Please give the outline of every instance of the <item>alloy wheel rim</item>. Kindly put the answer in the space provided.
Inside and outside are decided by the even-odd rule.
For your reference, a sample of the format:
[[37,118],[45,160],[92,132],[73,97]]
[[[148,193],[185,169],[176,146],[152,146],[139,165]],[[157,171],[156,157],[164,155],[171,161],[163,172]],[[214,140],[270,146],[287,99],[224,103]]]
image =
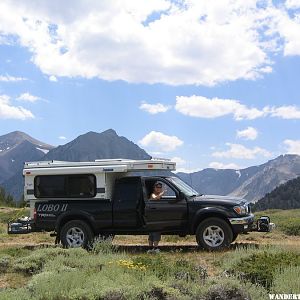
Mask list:
[[85,237],[84,233],[82,229],[78,227],[72,227],[67,231],[66,238],[67,242],[69,247],[75,248],[80,247],[83,245],[84,241],[84,237]]
[[224,241],[225,238],[223,229],[221,227],[214,225],[210,226],[209,226],[204,230],[203,235],[203,239],[208,246],[213,247],[217,247],[221,245]]

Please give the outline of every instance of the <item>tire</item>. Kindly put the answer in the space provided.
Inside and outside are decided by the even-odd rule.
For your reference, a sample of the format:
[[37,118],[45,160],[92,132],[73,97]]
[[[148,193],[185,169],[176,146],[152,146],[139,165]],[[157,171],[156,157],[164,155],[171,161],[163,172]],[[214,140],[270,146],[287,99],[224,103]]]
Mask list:
[[196,231],[196,238],[197,242],[200,247],[210,251],[220,250],[229,247],[230,243],[231,243],[233,238],[233,234],[232,230],[230,226],[227,222],[222,219],[218,218],[208,218],[201,222],[198,227]]
[[237,238],[239,234],[237,233],[233,233],[233,237],[231,242],[234,242]]
[[90,227],[86,222],[79,220],[74,220],[67,222],[62,228],[60,234],[60,239],[64,248],[75,248],[82,247],[86,249],[87,249],[92,241],[94,236],[92,231]]

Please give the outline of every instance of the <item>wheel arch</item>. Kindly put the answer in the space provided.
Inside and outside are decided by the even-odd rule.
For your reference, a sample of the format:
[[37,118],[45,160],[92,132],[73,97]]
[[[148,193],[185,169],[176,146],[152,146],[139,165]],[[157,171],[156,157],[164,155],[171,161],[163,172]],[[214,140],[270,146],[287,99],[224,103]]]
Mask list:
[[197,229],[200,224],[200,223],[209,218],[219,218],[225,221],[230,227],[233,232],[233,230],[232,225],[231,225],[225,212],[221,210],[218,210],[214,208],[210,209],[207,209],[199,211],[196,215],[195,215],[192,229],[192,233],[195,234]]
[[94,234],[95,234],[95,229],[93,226],[93,222],[89,216],[85,214],[78,212],[76,213],[75,213],[63,215],[57,220],[56,224],[55,229],[58,235],[59,236],[61,229],[64,225],[70,221],[77,220],[83,221],[84,222],[90,227]]

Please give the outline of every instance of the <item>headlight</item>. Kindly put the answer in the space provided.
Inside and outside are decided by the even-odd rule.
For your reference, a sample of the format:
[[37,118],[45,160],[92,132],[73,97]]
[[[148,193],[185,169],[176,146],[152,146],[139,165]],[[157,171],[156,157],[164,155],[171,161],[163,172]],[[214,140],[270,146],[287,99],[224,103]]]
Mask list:
[[233,207],[234,210],[237,214],[242,215],[246,215],[248,213],[248,209],[247,205],[242,205],[244,206],[237,206]]

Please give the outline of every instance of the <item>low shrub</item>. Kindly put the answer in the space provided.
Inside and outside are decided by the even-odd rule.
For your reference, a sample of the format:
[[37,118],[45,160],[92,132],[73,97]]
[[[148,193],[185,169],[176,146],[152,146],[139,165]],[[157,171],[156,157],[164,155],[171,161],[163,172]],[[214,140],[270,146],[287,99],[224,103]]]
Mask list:
[[91,250],[94,254],[100,254],[98,253],[107,254],[116,253],[118,249],[118,246],[114,245],[113,246],[112,240],[113,242],[113,237],[99,237],[95,239],[92,245]]
[[10,257],[4,256],[5,257],[1,257],[0,260],[0,273],[5,273],[8,269],[10,265]]
[[35,250],[27,256],[22,258],[10,257],[10,268],[18,269],[23,274],[30,274],[31,277],[26,276],[28,284],[23,288],[0,290],[0,299],[8,300],[12,299],[67,300],[99,300],[148,299],[182,300],[233,299],[263,299],[260,295],[267,295],[265,290],[249,283],[243,283],[236,278],[226,277],[208,278],[206,269],[200,265],[195,265],[186,259],[171,259],[163,254],[153,255],[144,254],[138,256],[128,255],[124,253],[108,253],[88,251],[81,249],[69,249],[53,248]]
[[201,300],[248,300],[252,299],[259,300],[265,300],[267,297],[267,292],[263,287],[259,286],[249,283],[245,283],[240,281],[236,278],[226,278],[221,277],[209,279],[204,285],[197,285],[189,286],[189,293],[186,299]]
[[16,272],[20,272],[29,275],[35,274],[41,271],[45,263],[60,254],[67,254],[66,250],[59,248],[50,248],[46,249],[38,249],[28,256],[18,259],[14,262],[13,268]]
[[269,252],[265,250],[265,251],[250,254],[249,256],[244,258],[231,267],[230,271],[241,278],[249,280],[253,283],[257,283],[262,285],[268,289],[270,288],[273,282],[275,271],[280,268],[291,266],[300,266],[300,253],[292,252],[283,250],[280,252],[275,253]]
[[133,259],[134,264],[141,264],[146,267],[147,271],[152,273],[159,278],[165,280],[169,279],[172,280],[180,280],[196,282],[204,282],[208,276],[206,268],[202,266],[198,265],[196,266],[187,260],[183,259],[172,261],[167,260],[167,259],[160,255],[154,256],[138,256]]
[[296,235],[294,236],[300,235],[300,224],[299,219],[289,219],[284,222],[282,222],[281,227],[282,230],[285,234],[290,235]]
[[300,266],[291,266],[283,269],[279,269],[275,272],[272,286],[271,291],[276,294],[280,293],[289,294],[300,294],[300,282],[299,278],[300,270]]
[[204,296],[204,300],[214,300],[218,299],[227,300],[246,300],[251,299],[249,295],[244,289],[239,286],[231,286],[227,284],[226,285],[222,284],[216,284],[211,286]]

